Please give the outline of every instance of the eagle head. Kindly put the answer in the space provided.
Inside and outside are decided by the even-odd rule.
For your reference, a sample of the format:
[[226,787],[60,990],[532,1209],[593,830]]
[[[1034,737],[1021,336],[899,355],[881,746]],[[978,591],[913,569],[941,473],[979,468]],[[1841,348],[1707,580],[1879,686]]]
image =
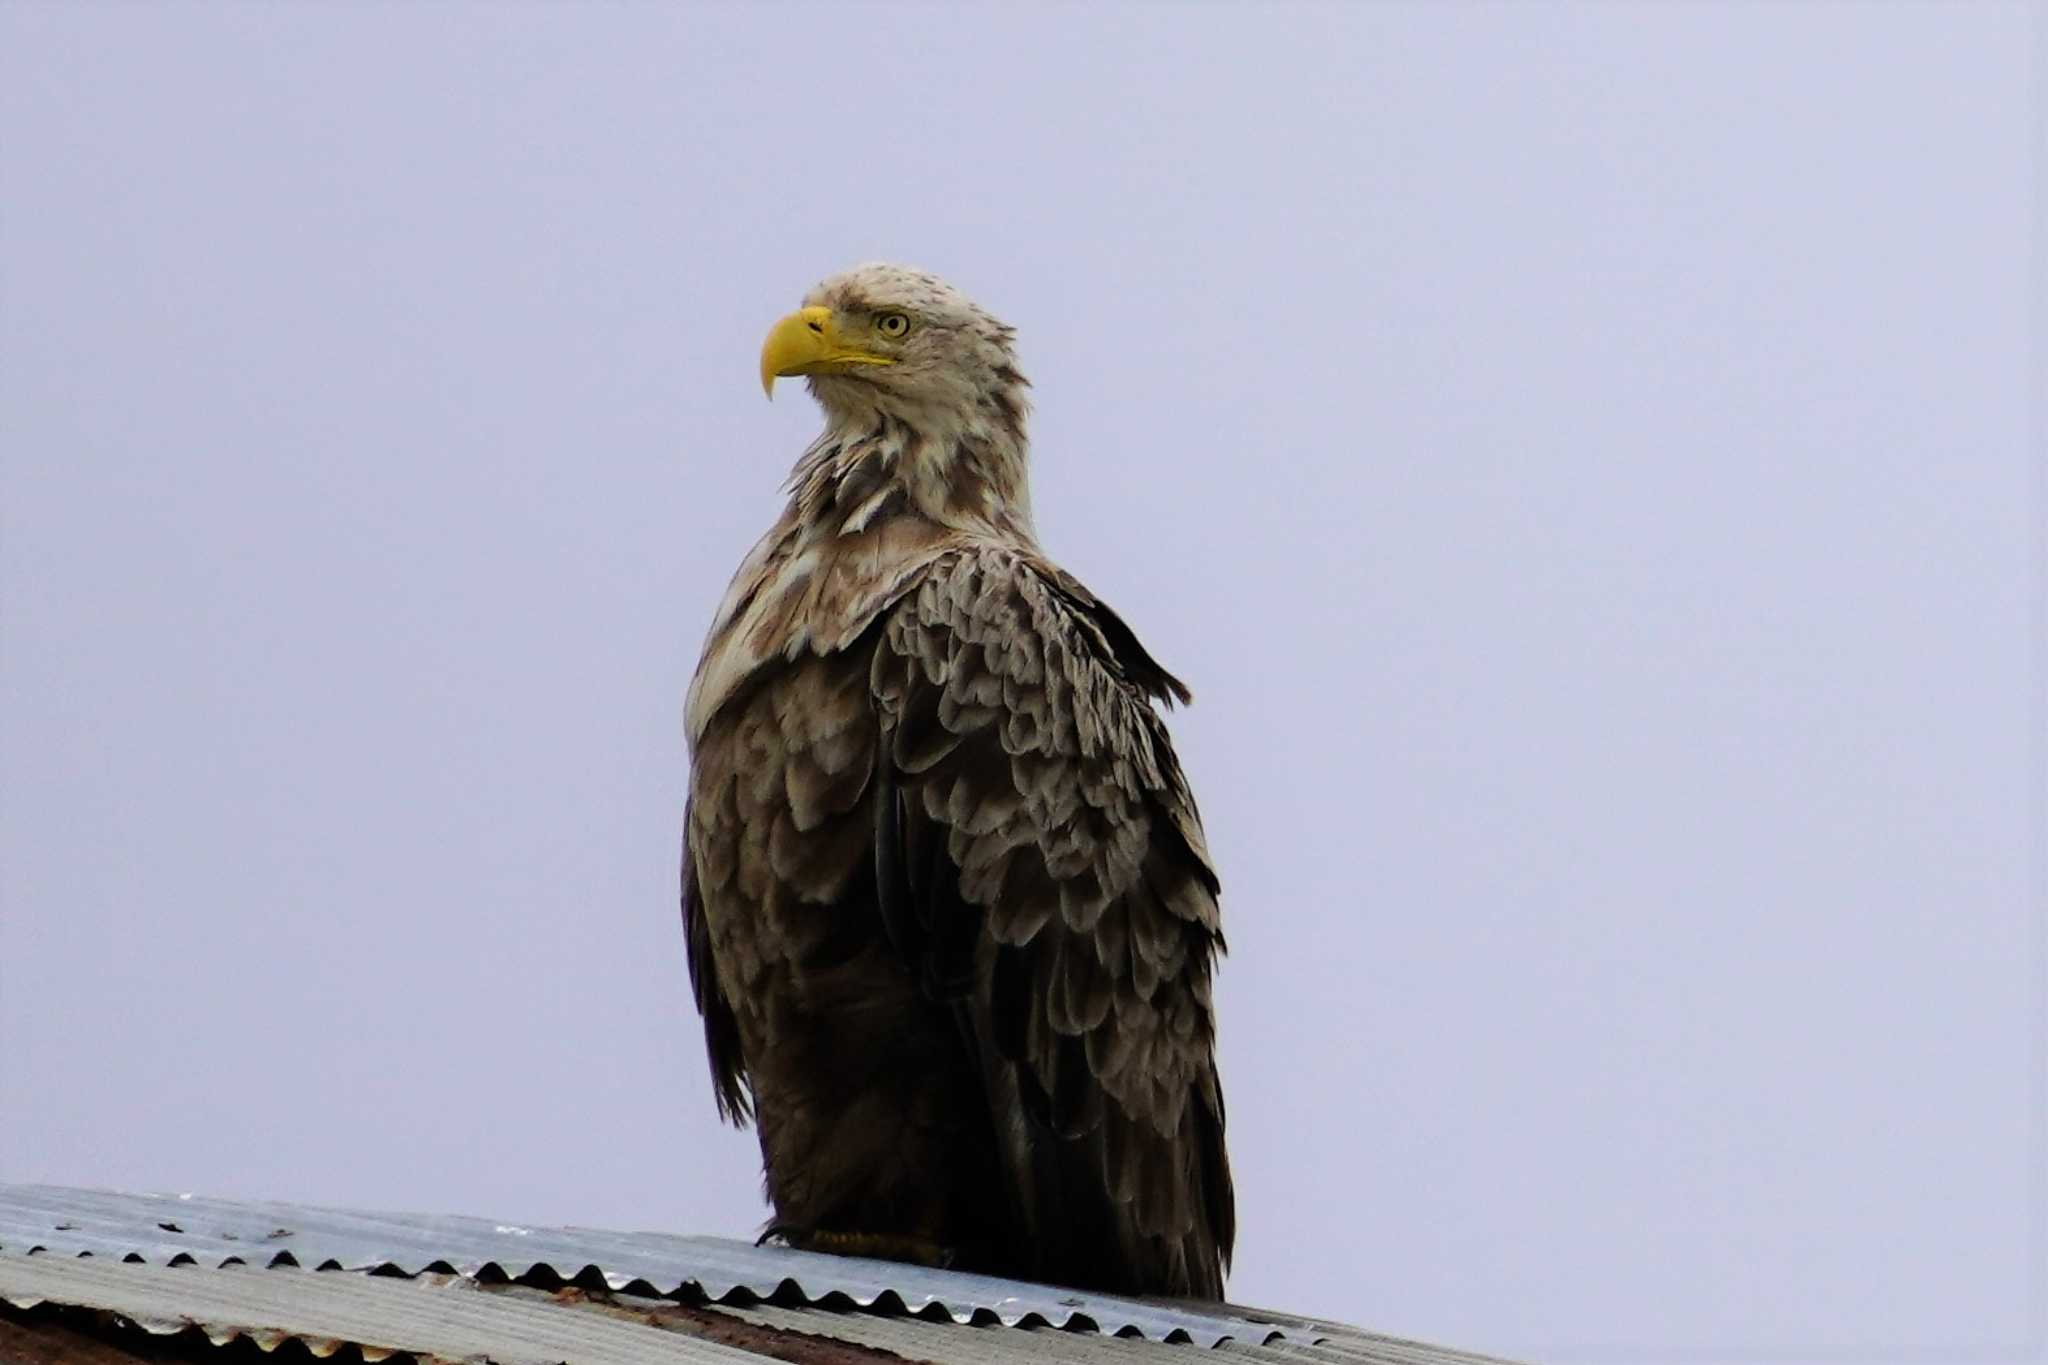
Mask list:
[[888,263],[869,263],[824,280],[805,296],[802,307],[772,326],[760,355],[760,378],[771,398],[776,378],[802,375],[830,418],[846,421],[886,415],[925,429],[965,433],[987,428],[1022,445],[1026,381],[1016,367],[1013,348],[1014,332],[951,285],[926,272]]

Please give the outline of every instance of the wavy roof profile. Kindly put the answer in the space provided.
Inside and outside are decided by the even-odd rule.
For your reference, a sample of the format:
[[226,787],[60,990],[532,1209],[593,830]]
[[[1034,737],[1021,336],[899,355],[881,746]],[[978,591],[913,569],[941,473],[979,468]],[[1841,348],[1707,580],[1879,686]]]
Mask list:
[[[1101,1356],[1199,1346],[1271,1360],[1445,1365],[1482,1359],[1311,1319],[1223,1305],[1131,1299],[889,1262],[758,1247],[728,1239],[512,1225],[479,1218],[349,1211],[285,1204],[0,1184],[0,1348],[24,1315],[85,1311],[157,1333],[199,1333],[214,1346],[248,1336],[265,1350],[294,1339],[319,1356],[352,1344],[366,1361],[391,1354],[507,1362],[715,1359],[729,1365],[761,1356],[847,1365],[856,1360],[993,1358],[1008,1365],[1057,1358],[1116,1365]],[[952,1325],[1065,1330],[953,1334]],[[271,1267],[354,1273],[255,1273]]]

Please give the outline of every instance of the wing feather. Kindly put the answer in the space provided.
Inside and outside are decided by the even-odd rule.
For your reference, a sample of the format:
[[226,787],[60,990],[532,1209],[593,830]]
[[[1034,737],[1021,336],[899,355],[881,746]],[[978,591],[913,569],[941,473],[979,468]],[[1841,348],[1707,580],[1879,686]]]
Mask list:
[[681,869],[681,910],[686,932],[686,946],[693,996],[705,1023],[705,1036],[717,1107],[722,1117],[737,1125],[746,1124],[752,1112],[737,1021],[720,984],[710,942],[704,900],[690,846],[689,829],[692,815],[686,806]]
[[[1018,1216],[1054,1270],[1082,1265],[1097,1283],[1218,1297],[1233,1238],[1234,1211],[1215,1062],[1209,978],[1221,943],[1217,891],[1194,804],[1152,700],[1186,700],[1186,689],[1145,654],[1125,625],[1069,577],[1020,551],[985,547],[942,559],[879,621],[869,683],[883,728],[876,863],[879,875],[901,862],[906,872],[879,895],[886,915],[893,895],[914,903],[917,934],[891,934],[925,956],[925,988],[955,992],[969,1041],[1004,1072],[1029,1122],[996,1126],[1014,1137],[1008,1168],[1020,1183]],[[921,876],[911,847],[928,851]]]

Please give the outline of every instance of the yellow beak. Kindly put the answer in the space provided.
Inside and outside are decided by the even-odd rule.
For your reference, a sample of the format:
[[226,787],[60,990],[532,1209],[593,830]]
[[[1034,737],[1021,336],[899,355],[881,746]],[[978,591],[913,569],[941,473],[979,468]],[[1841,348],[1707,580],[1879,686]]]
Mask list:
[[771,397],[776,377],[843,372],[858,366],[894,364],[895,360],[845,344],[834,312],[828,307],[814,306],[801,309],[777,322],[769,332],[761,353],[760,373],[764,391]]

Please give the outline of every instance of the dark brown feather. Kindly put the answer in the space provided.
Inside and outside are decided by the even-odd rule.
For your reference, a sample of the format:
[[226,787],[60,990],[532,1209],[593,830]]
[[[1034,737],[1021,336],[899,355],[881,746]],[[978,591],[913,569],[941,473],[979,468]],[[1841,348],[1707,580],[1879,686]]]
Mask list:
[[685,925],[687,951],[693,995],[705,1023],[706,1042],[717,1106],[723,1119],[741,1126],[751,1118],[751,1103],[744,1079],[744,1065],[736,1020],[717,983],[704,909],[691,854],[687,811],[682,853],[681,910]]
[[[1025,556],[985,550],[941,561],[884,621],[872,673],[878,712],[893,723],[884,752],[944,755],[890,779],[905,793],[896,818],[943,828],[958,866],[1003,865],[1005,876],[945,882],[922,916],[929,924],[963,912],[955,887],[977,890],[992,952],[977,1011],[990,1059],[1013,1067],[1028,1124],[1007,1140],[1052,1149],[1052,1162],[1009,1151],[1011,1169],[1057,1173],[1057,1188],[1022,1190],[1023,1218],[1051,1259],[1038,1270],[1080,1283],[1145,1292],[1219,1294],[1234,1215],[1219,1118],[1204,1101],[1216,1086],[1208,983],[1215,949],[1214,875],[1180,832],[1196,823],[1182,787],[1156,760],[1166,735],[1134,675],[1109,654],[1108,636]],[[1054,674],[1069,701],[1069,727],[1012,724],[1022,695],[1042,706]],[[1117,1237],[1086,1244],[1055,1235],[1085,1207],[1093,1224],[1117,1228]],[[1076,1170],[1103,1171],[1108,1180],[1076,1184]],[[933,722],[952,742],[932,743]]]

